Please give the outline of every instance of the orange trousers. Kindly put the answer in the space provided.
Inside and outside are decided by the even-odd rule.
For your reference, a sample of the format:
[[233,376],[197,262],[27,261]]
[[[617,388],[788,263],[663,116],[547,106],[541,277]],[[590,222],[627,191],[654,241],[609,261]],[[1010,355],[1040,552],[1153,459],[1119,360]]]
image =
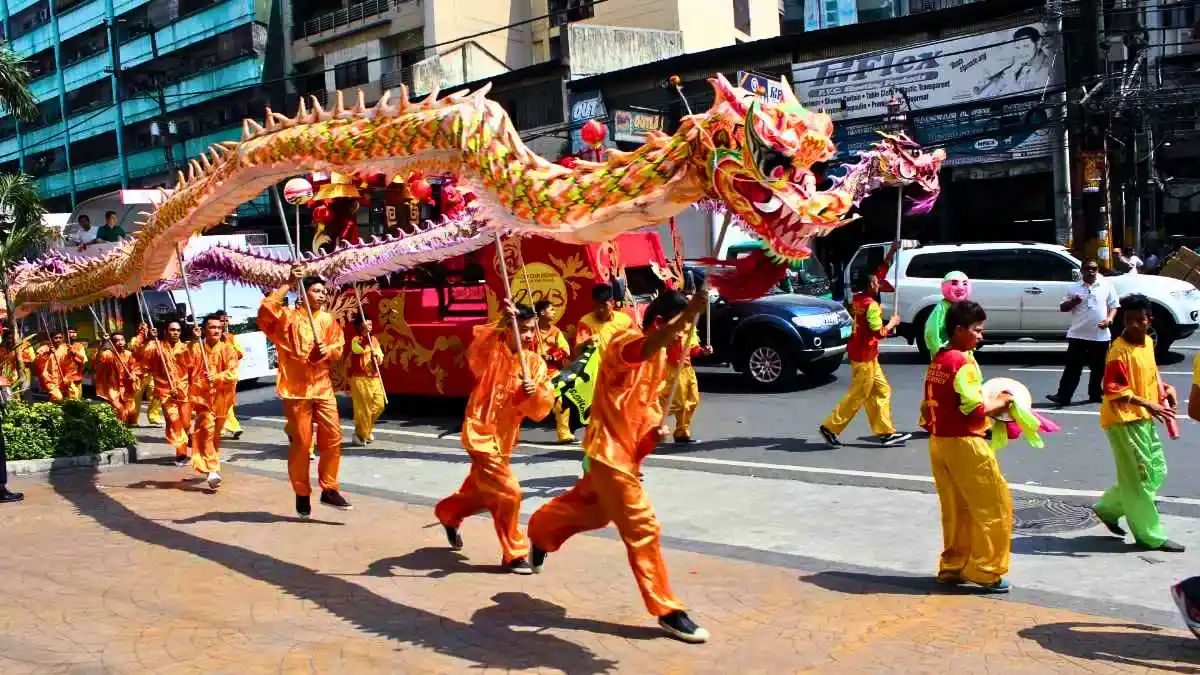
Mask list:
[[319,452],[318,467],[319,484],[322,490],[337,490],[343,435],[336,401],[333,397],[326,399],[284,399],[283,403],[289,440],[288,472],[296,496],[310,496],[312,491],[310,479],[310,460],[309,451],[313,446],[314,424],[316,428],[316,446]]
[[471,468],[469,474],[457,492],[439,502],[435,508],[435,514],[442,525],[459,528],[464,519],[485,509],[491,513],[495,530],[501,547],[504,565],[529,555],[529,542],[519,529],[519,516],[522,493],[519,483],[510,466],[510,458],[499,454],[478,453],[470,452]]
[[162,397],[162,405],[164,416],[166,420],[165,436],[166,440],[174,449],[177,457],[190,456],[189,439],[189,434],[191,427],[191,414],[190,405],[169,397]]
[[191,462],[193,467],[198,473],[206,475],[211,472],[220,472],[220,455],[219,447],[221,434],[225,423],[225,416],[228,412],[228,406],[223,410],[218,410],[208,406],[193,403],[192,407],[194,415],[194,427],[191,446],[192,452]]
[[57,384],[48,384],[43,381],[42,387],[46,392],[50,402],[57,403],[63,402],[64,398],[63,392],[65,388],[61,385]]
[[652,505],[638,477],[593,460],[587,472],[572,489],[545,504],[535,512],[529,522],[529,538],[533,545],[548,552],[557,551],[567,539],[576,534],[605,527],[610,523],[615,524],[626,547],[629,563],[647,609],[653,616],[660,617],[686,608],[671,591],[660,545],[661,529]]
[[122,392],[117,394],[111,394],[104,397],[113,410],[116,417],[127,426],[131,427],[136,426],[138,411],[131,396],[127,392]]

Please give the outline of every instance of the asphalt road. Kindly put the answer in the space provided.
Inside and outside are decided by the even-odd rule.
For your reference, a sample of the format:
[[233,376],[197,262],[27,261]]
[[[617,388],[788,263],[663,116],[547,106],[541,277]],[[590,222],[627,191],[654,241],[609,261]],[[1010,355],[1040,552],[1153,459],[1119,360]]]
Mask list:
[[[676,461],[712,471],[807,480],[816,482],[929,490],[927,442],[920,433],[906,447],[882,448],[873,443],[865,417],[856,418],[843,435],[844,448],[828,449],[818,437],[815,429],[845,391],[849,369],[844,365],[832,379],[803,382],[799,390],[779,393],[748,392],[737,375],[728,370],[701,370],[702,403],[694,426],[701,443],[679,450],[669,445],[659,450]],[[1061,410],[1043,409],[1063,430],[1049,437],[1046,449],[1037,450],[1017,440],[1002,452],[1002,466],[1011,484],[1024,484],[1052,495],[1065,496],[1106,489],[1115,478],[1108,444],[1098,425],[1098,405],[1082,404]],[[1065,345],[1019,343],[987,347],[978,356],[986,377],[1008,376],[1025,383],[1041,405],[1049,406],[1042,397],[1056,389]],[[454,445],[461,420],[463,401],[393,397],[381,423],[382,427]],[[885,345],[881,359],[893,389],[893,418],[899,429],[915,431],[925,364],[913,348],[897,343]],[[1200,455],[1193,451],[1200,425],[1184,420],[1182,440],[1166,443],[1170,474],[1159,496],[1181,498],[1183,512],[1200,512]],[[1159,366],[1186,399],[1189,390],[1192,358],[1200,351],[1200,339],[1177,343],[1172,358]],[[239,417],[281,415],[281,408],[270,386],[259,386],[239,392]],[[528,425],[521,435],[527,453],[554,450],[551,419],[539,426]],[[1076,397],[1086,397],[1086,371]]]

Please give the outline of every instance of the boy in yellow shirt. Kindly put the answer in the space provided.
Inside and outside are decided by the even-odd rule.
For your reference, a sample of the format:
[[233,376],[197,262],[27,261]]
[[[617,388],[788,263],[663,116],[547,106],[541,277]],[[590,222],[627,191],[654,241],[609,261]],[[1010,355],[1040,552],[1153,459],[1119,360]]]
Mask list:
[[618,333],[633,328],[633,319],[628,315],[616,310],[613,287],[607,283],[600,283],[592,288],[593,311],[583,317],[576,328],[574,357],[578,357],[582,348],[589,343],[595,345],[597,353],[595,358],[602,359],[608,343]]
[[1155,361],[1153,339],[1146,335],[1152,319],[1150,301],[1143,295],[1132,295],[1120,301],[1125,331],[1109,347],[1105,365],[1100,423],[1108,438],[1116,465],[1116,482],[1094,506],[1095,513],[1113,534],[1124,537],[1125,532],[1117,523],[1123,515],[1137,543],[1148,549],[1166,552],[1183,552],[1185,547],[1167,538],[1155,504],[1156,493],[1166,477],[1167,469],[1163,445],[1154,424],[1155,420],[1165,423],[1174,422],[1177,393],[1171,385],[1163,383]]

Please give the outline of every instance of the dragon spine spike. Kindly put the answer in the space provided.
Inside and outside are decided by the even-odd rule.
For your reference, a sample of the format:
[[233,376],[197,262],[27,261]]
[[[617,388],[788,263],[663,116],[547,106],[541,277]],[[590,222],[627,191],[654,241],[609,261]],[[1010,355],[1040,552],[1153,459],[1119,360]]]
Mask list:
[[397,106],[398,113],[403,113],[411,106],[411,102],[407,85],[402,83],[399,88],[400,94],[400,99]]
[[250,140],[263,131],[262,125],[252,119],[246,118],[243,123],[243,141]]
[[293,120],[285,115],[280,113],[271,112],[268,116],[271,121],[279,128],[287,128],[293,125]]
[[[187,181],[182,171],[176,171],[176,178],[177,182],[175,188],[177,191],[185,189],[187,186]],[[161,206],[162,201],[165,201],[165,191],[161,196],[163,200],[159,202]]]
[[330,118],[330,116],[324,109],[321,103],[316,96],[312,96],[311,98],[313,109],[313,119],[318,122],[326,120]]
[[307,121],[308,113],[305,97],[302,94],[299,98],[297,109],[297,114],[295,118],[296,123],[303,123]]
[[421,107],[424,109],[429,109],[434,107],[438,101],[438,96],[440,92],[440,86],[435,85],[422,102]]
[[203,177],[204,173],[199,164],[195,159],[188,160],[189,171],[188,174],[189,183],[194,181],[198,178]]
[[365,102],[365,95],[363,90],[360,87],[357,91],[356,103],[352,111],[355,115],[362,115],[366,109]]
[[336,105],[333,112],[335,117],[339,117],[346,112],[344,100],[344,94],[342,90],[337,90],[336,95]]
[[385,89],[382,93],[375,106],[375,108],[377,115],[385,114],[391,94],[391,89]]
[[205,174],[211,169],[213,165],[208,156],[207,153],[201,153],[199,156],[199,161],[202,169]]
[[275,130],[275,123],[273,117],[273,113],[270,107],[266,106],[264,112],[264,127],[267,132]]

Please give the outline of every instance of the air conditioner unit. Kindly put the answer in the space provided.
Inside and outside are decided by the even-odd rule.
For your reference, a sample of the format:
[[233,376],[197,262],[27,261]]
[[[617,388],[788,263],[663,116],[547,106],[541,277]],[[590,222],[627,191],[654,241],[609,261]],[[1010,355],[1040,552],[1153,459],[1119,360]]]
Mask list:
[[1162,48],[1164,57],[1189,56],[1200,55],[1200,42],[1194,37],[1192,28],[1174,28],[1163,31],[1163,44]]

